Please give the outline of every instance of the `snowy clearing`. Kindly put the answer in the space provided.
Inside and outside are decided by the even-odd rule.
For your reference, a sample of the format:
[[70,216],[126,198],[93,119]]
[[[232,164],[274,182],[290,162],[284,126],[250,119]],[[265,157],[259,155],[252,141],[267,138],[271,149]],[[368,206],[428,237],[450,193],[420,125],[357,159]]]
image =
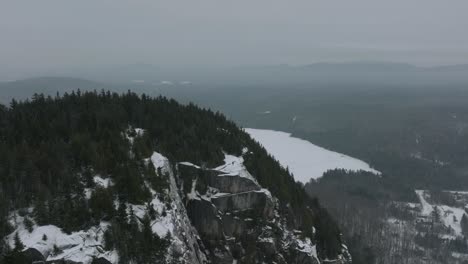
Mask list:
[[312,178],[316,179],[322,176],[327,170],[339,168],[353,171],[362,170],[379,174],[381,173],[371,168],[367,163],[349,156],[328,150],[317,146],[308,141],[302,139],[291,137],[291,133],[269,130],[246,128],[245,131],[254,139],[264,146],[268,152],[276,158],[282,166],[287,167],[293,173],[296,180],[301,182],[306,183]]
[[[101,222],[100,224],[89,229],[76,232],[69,234],[64,233],[59,227],[52,225],[40,226],[34,225],[32,232],[28,231],[24,223],[24,218],[20,216],[16,213],[12,213],[10,217],[10,223],[16,228],[13,233],[6,237],[7,242],[13,249],[15,233],[19,235],[18,236],[26,248],[35,248],[49,261],[66,259],[67,260],[87,264],[91,263],[94,257],[102,257],[108,260],[112,263],[118,263],[118,256],[116,251],[105,251],[103,244],[104,239],[103,235],[109,224],[105,222]],[[60,249],[60,252],[54,255],[54,247]]]

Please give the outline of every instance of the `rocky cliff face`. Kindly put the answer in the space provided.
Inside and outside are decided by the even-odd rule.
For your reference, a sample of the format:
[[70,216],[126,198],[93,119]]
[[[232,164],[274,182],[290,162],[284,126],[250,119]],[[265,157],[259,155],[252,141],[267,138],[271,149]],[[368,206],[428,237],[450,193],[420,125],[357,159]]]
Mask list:
[[[313,263],[321,263],[317,255],[316,247],[312,242],[312,238],[306,237],[299,231],[289,226],[286,217],[280,211],[278,200],[266,189],[262,188],[247,170],[243,164],[243,158],[229,155],[225,155],[225,164],[213,169],[208,169],[186,162],[178,163],[178,181],[187,210],[188,215],[207,249],[206,254],[213,263],[300,263],[304,264]],[[338,259],[329,261],[331,263],[344,263],[350,259],[344,256],[348,253],[344,247],[343,254]]]
[[[152,163],[159,177],[163,177],[169,182],[168,189],[156,191],[147,183],[152,199],[143,204],[126,204],[126,214],[135,217],[141,226],[145,216],[152,213],[156,216],[151,221],[151,231],[170,242],[160,263],[191,263],[195,264],[212,263],[295,263],[299,264],[342,263],[351,262],[345,246],[342,254],[335,260],[319,260],[314,239],[315,229],[311,226],[311,237],[296,229],[288,214],[291,209],[286,206],[280,207],[279,201],[250,174],[243,163],[243,158],[225,154],[224,164],[215,168],[204,168],[188,162],[173,162],[155,151],[152,156],[143,161]],[[105,232],[111,224],[104,219],[91,228],[68,234],[62,231],[60,227],[51,225],[39,226],[33,221],[28,224],[25,217],[33,212],[34,208],[11,212],[9,221],[15,230],[5,239],[12,249],[18,237],[25,247],[23,253],[28,264],[35,260],[50,263],[119,263],[119,251],[106,248]],[[112,188],[113,180],[96,175],[93,180],[99,188]],[[89,199],[95,189],[86,188],[84,195]],[[143,133],[143,130],[137,130],[137,135]],[[247,154],[248,150],[244,149],[243,154]],[[134,138],[127,138],[132,143]]]

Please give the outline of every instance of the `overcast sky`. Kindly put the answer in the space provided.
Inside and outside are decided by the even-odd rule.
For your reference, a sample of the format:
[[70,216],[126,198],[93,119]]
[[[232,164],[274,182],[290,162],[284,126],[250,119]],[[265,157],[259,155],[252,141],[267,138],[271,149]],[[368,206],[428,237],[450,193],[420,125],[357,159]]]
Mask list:
[[59,67],[145,63],[171,67],[188,66],[307,64],[322,61],[388,61],[407,62],[420,65],[455,64],[468,63],[468,0],[310,0],[306,1],[296,0],[169,0],[165,1],[113,0],[36,0],[0,0],[0,67],[16,68]]

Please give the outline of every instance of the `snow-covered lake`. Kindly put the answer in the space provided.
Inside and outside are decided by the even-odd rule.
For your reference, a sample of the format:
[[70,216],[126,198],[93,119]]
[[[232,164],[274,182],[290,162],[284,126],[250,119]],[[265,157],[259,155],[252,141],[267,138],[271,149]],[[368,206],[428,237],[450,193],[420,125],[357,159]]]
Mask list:
[[296,180],[301,182],[306,183],[312,178],[316,179],[322,176],[324,172],[331,169],[340,168],[350,170],[363,170],[373,172],[379,174],[379,172],[373,169],[366,163],[358,159],[317,146],[308,141],[299,138],[291,137],[291,133],[269,130],[246,128],[245,130],[253,138],[257,141],[272,155],[278,160],[283,167],[288,167],[293,174]]

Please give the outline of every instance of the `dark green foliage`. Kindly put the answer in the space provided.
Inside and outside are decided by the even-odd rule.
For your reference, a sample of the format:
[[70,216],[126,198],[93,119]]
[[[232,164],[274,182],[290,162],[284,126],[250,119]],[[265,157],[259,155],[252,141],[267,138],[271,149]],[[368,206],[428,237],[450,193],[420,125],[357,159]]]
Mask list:
[[[3,199],[2,195],[0,193],[0,237],[3,237],[8,234],[12,231],[12,228],[7,220],[8,212],[9,207],[6,205],[8,205],[7,201]],[[0,244],[1,246],[1,242]]]
[[34,203],[34,214],[36,222],[40,225],[46,225],[48,222],[49,224],[49,210],[44,201],[40,200],[36,200]]
[[[105,247],[108,251],[109,250],[114,248],[118,250],[121,263],[126,263],[132,261],[136,263],[148,264],[153,263],[163,263],[164,259],[164,255],[169,245],[170,237],[161,238],[152,232],[151,227],[151,220],[149,215],[145,215],[143,219],[138,219],[131,211],[129,217],[129,222],[125,222],[113,221],[110,228],[104,233]],[[132,243],[128,243],[128,241],[132,241]]]
[[14,240],[14,246],[13,251],[16,252],[22,252],[20,251],[24,250],[24,246],[25,247],[20,238],[19,237],[18,233],[15,233]]
[[464,238],[459,237],[453,240],[449,240],[448,245],[448,246],[452,251],[462,253],[468,253],[468,244],[466,239]]
[[372,247],[366,246],[363,242],[364,238],[363,237],[358,235],[353,235],[349,240],[347,244],[349,248],[349,251],[352,252],[352,258],[353,264],[369,264],[376,263],[376,253],[373,249]]
[[[296,183],[288,171],[284,169],[260,146],[233,123],[220,114],[189,104],[184,106],[163,97],[153,98],[144,95],[140,97],[130,92],[123,95],[106,92],[90,92],[82,93],[78,91],[55,98],[35,95],[31,101],[19,102],[13,101],[9,108],[0,108],[0,201],[8,201],[9,209],[34,206],[34,219],[39,225],[52,224],[59,226],[66,232],[87,228],[102,219],[109,219],[113,223],[110,231],[106,233],[106,248],[118,248],[124,262],[133,259],[140,263],[148,262],[161,252],[141,253],[148,251],[147,245],[152,245],[156,248],[164,248],[165,239],[147,236],[147,219],[137,219],[133,216],[128,216],[126,203],[145,204],[151,199],[150,187],[159,193],[168,188],[168,176],[160,171],[155,172],[153,165],[145,160],[156,150],[173,162],[188,161],[206,168],[211,168],[222,164],[225,153],[241,156],[243,147],[249,148],[249,154],[244,155],[245,165],[263,187],[268,188],[283,204],[282,208],[291,208],[294,227],[311,235],[312,225],[321,230],[317,237],[321,256],[334,258],[340,247],[341,240],[337,226],[325,210],[319,206],[317,201],[308,197],[301,184]],[[96,188],[93,178],[96,174],[111,179],[114,185],[108,188]],[[129,247],[128,242],[139,240],[148,242],[137,247]],[[89,200],[84,196],[86,188],[95,188]],[[137,135],[133,128],[144,128],[144,135]],[[114,212],[113,203],[119,201],[119,208]],[[7,211],[0,213],[0,218],[5,218]],[[154,218],[154,212],[150,212],[149,219]],[[133,137],[133,145],[126,137]]]
[[462,233],[466,236],[468,236],[468,218],[466,214],[464,213],[460,221],[460,225],[462,230]]
[[24,223],[25,226],[28,231],[29,232],[31,233],[32,232],[34,227],[34,223],[32,221],[29,217],[25,216],[24,219],[23,223]]
[[316,225],[317,233],[316,237],[318,245],[318,251],[321,256],[331,257],[335,256],[341,252],[341,248],[340,231],[336,223],[332,219],[332,218],[324,208],[319,212],[318,216],[316,220]]
[[92,217],[97,221],[104,219],[111,219],[114,215],[114,203],[112,193],[107,188],[97,187],[92,193],[89,201],[89,205],[91,212]]
[[62,249],[61,251],[57,246],[57,245],[54,244],[53,249],[53,250],[52,254],[56,256],[57,255],[61,254],[62,253]]
[[151,188],[157,192],[158,193],[163,193],[163,191],[169,187],[169,177],[166,173],[162,173],[159,167],[157,173],[154,167],[153,163],[149,162],[146,164],[142,164],[143,174],[145,175],[145,179],[151,184]]

